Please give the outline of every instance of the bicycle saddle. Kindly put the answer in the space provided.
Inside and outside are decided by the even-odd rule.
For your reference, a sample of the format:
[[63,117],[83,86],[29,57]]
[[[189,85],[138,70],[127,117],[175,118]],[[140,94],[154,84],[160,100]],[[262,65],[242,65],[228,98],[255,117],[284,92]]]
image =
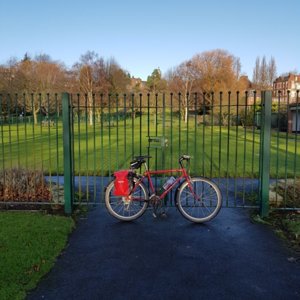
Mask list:
[[135,157],[133,161],[130,162],[130,168],[132,169],[136,169],[140,168],[143,163],[145,163],[147,158],[151,158],[151,156],[145,155],[141,156],[139,156]]
[[141,156],[136,156],[134,159],[134,161],[146,161],[144,160],[152,157],[147,155],[143,155]]
[[186,160],[190,160],[191,158],[191,156],[187,155],[182,155],[179,159],[179,161]]

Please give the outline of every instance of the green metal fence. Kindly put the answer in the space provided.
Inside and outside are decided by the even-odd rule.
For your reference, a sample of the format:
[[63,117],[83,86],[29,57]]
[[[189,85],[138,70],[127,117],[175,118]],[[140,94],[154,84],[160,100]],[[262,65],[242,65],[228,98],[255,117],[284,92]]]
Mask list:
[[[65,209],[68,213],[72,211],[72,203],[100,203],[103,199],[103,190],[114,170],[128,168],[129,162],[134,156],[145,154],[153,156],[148,165],[153,169],[177,167],[179,154],[188,154],[192,156],[190,173],[194,176],[206,176],[214,179],[221,188],[225,207],[260,207],[262,215],[268,213],[270,182],[272,197],[272,208],[299,208],[299,163],[300,151],[298,146],[299,132],[292,132],[291,128],[298,128],[298,124],[289,124],[299,122],[299,117],[291,117],[291,106],[297,112],[299,106],[299,97],[284,102],[279,97],[272,100],[271,92],[261,93],[256,92],[234,93],[229,92],[212,94],[127,94],[113,95],[91,94],[87,95],[79,94],[70,95],[44,94],[0,95],[0,126],[1,134],[0,165],[2,170],[19,169],[41,170],[46,177],[50,190],[56,190],[55,202],[62,203],[66,198]],[[275,113],[285,117],[285,129],[282,125],[284,118],[277,118],[278,126],[272,117]],[[32,202],[29,198],[25,202]]]

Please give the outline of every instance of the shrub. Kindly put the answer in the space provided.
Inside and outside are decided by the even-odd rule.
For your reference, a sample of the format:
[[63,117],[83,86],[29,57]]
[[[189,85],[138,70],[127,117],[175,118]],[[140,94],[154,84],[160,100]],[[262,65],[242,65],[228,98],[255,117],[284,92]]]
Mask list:
[[0,171],[0,201],[3,202],[15,201],[22,202],[30,201],[31,202],[50,202],[52,197],[49,189],[45,180],[43,173],[39,171],[28,170],[20,168],[13,168],[15,169],[4,170]]
[[283,204],[287,207],[300,207],[300,179],[295,180],[291,179],[286,181],[283,181],[278,183],[278,188],[277,192],[282,198],[283,196]]

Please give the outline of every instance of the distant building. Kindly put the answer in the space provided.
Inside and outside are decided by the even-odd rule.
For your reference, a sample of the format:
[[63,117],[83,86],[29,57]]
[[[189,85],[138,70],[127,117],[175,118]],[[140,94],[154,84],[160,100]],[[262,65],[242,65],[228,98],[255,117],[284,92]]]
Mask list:
[[300,103],[294,103],[289,105],[288,114],[288,132],[300,132]]
[[241,77],[240,75],[239,82],[239,90],[248,90],[252,88],[252,83],[249,79],[248,76],[244,75],[242,75]]
[[278,77],[273,83],[273,101],[279,101],[279,99],[281,103],[288,103],[288,120],[287,128],[288,132],[300,132],[300,107],[299,103],[300,99],[299,100],[300,94],[300,74],[289,73],[288,75]]
[[296,103],[297,99],[297,89],[299,92],[300,88],[300,74],[294,74],[290,73],[287,75],[278,77],[273,83],[273,97],[282,102]]
[[128,86],[127,85],[127,89],[131,92],[135,93],[136,92],[141,92],[145,90],[146,83],[139,78],[132,77],[131,79],[130,77],[130,82]]

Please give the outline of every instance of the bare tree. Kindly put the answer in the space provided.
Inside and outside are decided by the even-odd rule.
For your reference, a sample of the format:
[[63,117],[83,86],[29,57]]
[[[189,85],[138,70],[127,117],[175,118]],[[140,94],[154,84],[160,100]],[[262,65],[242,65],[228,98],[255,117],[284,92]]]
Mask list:
[[111,93],[126,93],[130,84],[130,75],[126,71],[122,69],[116,61],[115,59],[111,58],[106,64],[106,76],[108,84],[108,91]]
[[122,69],[119,65],[113,58],[107,61],[106,61],[96,53],[92,51],[88,51],[83,55],[80,58],[79,62],[74,65],[73,70],[74,73],[77,74],[77,78],[80,85],[80,91],[86,95],[85,101],[87,102],[87,108],[89,120],[89,124],[92,125],[93,123],[93,101],[97,99],[97,97],[93,98],[96,92],[107,93],[117,93],[126,92],[130,82],[130,77],[128,73]]
[[184,119],[187,120],[188,108],[193,102],[192,97],[187,97],[186,95],[190,95],[194,92],[198,92],[198,100],[202,99],[202,105],[207,106],[214,100],[213,93],[226,90],[236,89],[240,83],[240,73],[241,67],[240,60],[231,54],[224,50],[218,49],[197,54],[191,59],[179,65],[173,72],[169,72],[168,78],[170,90],[176,90],[180,89],[185,95],[182,100],[182,104],[184,109]]
[[219,49],[205,52],[195,55],[192,59],[192,63],[196,69],[198,74],[198,85],[200,89],[208,94],[219,91],[228,90],[234,89],[239,78],[240,70],[240,63],[239,59],[235,57],[231,54],[224,50]]
[[276,77],[276,63],[274,58],[272,56],[268,63],[265,56],[264,55],[261,61],[259,57],[256,58],[255,66],[253,72],[253,83],[255,88],[261,90],[272,89],[273,83]]
[[87,109],[89,121],[89,125],[93,125],[93,95],[96,91],[100,89],[100,85],[106,82],[105,76],[105,72],[104,67],[105,67],[103,58],[99,58],[98,54],[92,51],[88,51],[83,55],[81,56],[79,62],[73,65],[74,73],[77,73],[79,85],[80,85],[80,90],[85,94],[86,98],[83,100],[87,102]]
[[194,99],[190,96],[195,86],[195,83],[197,79],[197,74],[191,60],[182,63],[174,69],[169,71],[167,76],[169,84],[169,89],[173,91],[177,94],[182,93],[182,96],[180,100],[183,119],[186,123],[188,118],[188,108],[191,104]]
[[276,63],[274,57],[271,57],[271,58],[268,64],[268,83],[269,87],[272,87],[273,86],[273,82],[274,82],[277,76],[277,70]]
[[252,77],[253,84],[255,87],[259,85],[260,79],[260,59],[261,58],[257,57],[255,62],[255,66],[253,72],[253,79]]
[[[26,54],[21,61],[14,60],[10,60],[9,64],[4,68],[2,68],[4,75],[1,81],[2,83],[2,90],[6,93],[15,94],[13,93],[24,94],[24,96],[18,98],[18,104],[24,112],[30,112],[33,114],[35,125],[37,122],[37,114],[41,111],[41,107],[45,107],[48,113],[54,110],[56,101],[47,94],[61,91],[64,84],[65,72],[64,68],[57,63],[47,60],[33,60]],[[39,96],[33,98],[29,95],[33,93],[39,93]]]
[[17,91],[18,87],[17,86],[16,76],[17,72],[16,64],[10,64],[6,65],[0,66],[0,92],[8,93],[12,93],[11,94]]
[[262,89],[267,89],[268,87],[268,68],[265,55],[263,57],[261,62],[260,71],[260,85]]
[[[14,58],[9,60],[5,66],[1,66],[0,71],[0,88],[2,93],[7,94],[14,95],[15,103],[22,112],[32,113],[36,125],[38,121],[37,115],[41,111],[41,107],[46,114],[55,112],[56,108],[59,113],[59,107],[57,107],[57,97],[51,97],[50,93],[52,94],[60,92],[64,89],[65,79],[65,68],[60,64],[51,60],[50,56],[46,55],[42,57],[38,57],[37,60],[32,60],[27,53],[25,54],[23,59],[19,61]],[[33,98],[33,93],[37,94]],[[13,96],[6,98],[8,99]]]

